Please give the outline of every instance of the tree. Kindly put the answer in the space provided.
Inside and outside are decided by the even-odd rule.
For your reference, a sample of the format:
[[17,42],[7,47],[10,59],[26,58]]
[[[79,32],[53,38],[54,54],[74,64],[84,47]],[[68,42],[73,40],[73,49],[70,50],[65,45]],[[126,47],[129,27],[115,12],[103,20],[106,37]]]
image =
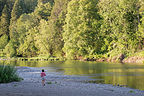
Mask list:
[[[36,55],[36,54],[37,53],[31,50],[33,50],[32,48],[34,48],[34,49],[36,51],[37,49],[35,48],[34,47],[35,46],[34,43],[35,42],[33,38],[34,38],[34,35],[37,34],[33,31],[36,26],[38,26],[39,22],[38,18],[32,13],[30,14],[25,14],[21,15],[19,19],[17,20],[16,25],[17,39],[18,37],[17,41],[18,39],[17,55],[22,56],[28,56],[28,57]],[[29,53],[32,52],[31,54]]]
[[10,18],[9,11],[7,5],[5,5],[4,9],[3,9],[1,18],[0,31],[0,36],[4,35],[2,34],[7,34],[8,36],[9,32],[9,22]]
[[[18,49],[19,44],[18,39],[18,35],[16,29],[16,22],[19,17],[24,13],[25,13],[25,8],[24,1],[22,0],[16,0],[13,7],[11,14],[10,24],[9,28],[10,42],[8,46],[6,46],[6,50],[12,49],[12,51],[14,47],[15,48],[13,52],[12,53],[14,54],[9,56],[13,56],[17,54],[18,53],[13,53],[16,52],[17,47]],[[13,45],[13,47],[11,46],[9,45]]]
[[134,52],[135,48],[136,50],[137,41],[138,41],[136,36],[136,32],[138,28],[138,16],[137,18],[138,12],[138,5],[137,7],[138,0],[101,0],[99,3],[100,14],[103,18],[103,22],[101,30],[103,33],[105,37],[105,44],[107,45],[106,47],[108,51],[113,53],[113,54],[117,55],[121,53],[126,54],[127,52],[132,50]]
[[35,33],[35,38],[34,38],[36,46],[38,47],[39,51],[38,50],[39,55],[45,55],[52,56],[52,49],[54,48],[52,48],[54,44],[54,42],[52,42],[52,38],[54,37],[51,37],[51,33],[49,32],[49,28],[51,28],[47,25],[49,24],[44,20],[41,20],[39,25],[41,26],[35,28],[36,34]]
[[51,16],[49,17],[48,26],[46,27],[50,27],[46,30],[49,32],[49,35],[51,39],[52,50],[51,51],[51,55],[60,56],[64,55],[63,54],[63,53],[62,49],[64,44],[62,35],[63,31],[63,26],[65,22],[65,18],[67,13],[67,7],[68,3],[72,0],[55,0],[55,2],[51,12]]
[[10,21],[9,17],[10,19],[9,12],[9,11],[6,5],[5,4],[4,10],[3,8],[0,24],[1,22],[0,27],[0,49],[4,49],[8,42],[9,30],[9,19]]
[[13,34],[16,34],[15,27],[16,27],[15,24],[18,18],[24,13],[25,13],[25,6],[23,0],[16,0],[13,7],[11,14],[10,27],[10,38],[12,39],[13,37],[13,40],[15,35]]
[[137,33],[139,40],[139,48],[140,50],[144,48],[143,44],[144,46],[144,0],[140,0],[140,6],[139,13],[141,17],[140,20],[139,27],[139,31],[138,29]]
[[[62,36],[63,28],[61,27],[65,24],[64,23],[66,12],[67,4],[69,0],[55,0],[55,2],[53,8],[49,7],[46,7],[47,12],[46,10],[45,12],[45,8],[43,6],[50,4],[51,3],[42,3],[39,1],[41,3],[37,3],[39,4],[37,9],[35,10],[36,16],[38,16],[40,19],[40,26],[38,28],[39,31],[37,32],[35,40],[36,40],[36,46],[38,46],[40,56],[41,55],[57,56],[61,56],[62,54],[63,43]],[[37,13],[41,13],[42,14],[37,14]],[[49,15],[44,15],[44,14],[48,14]]]
[[36,16],[38,16],[39,19],[43,19],[48,20],[48,17],[51,15],[52,5],[48,2],[49,3],[41,4],[38,6],[37,7],[35,10],[35,12],[34,12]]
[[92,55],[96,54],[100,51],[101,47],[101,45],[100,32],[99,34],[101,23],[101,18],[99,14],[98,15],[98,10],[97,5],[98,1],[96,0],[72,0],[68,5],[68,12],[66,16],[66,23],[64,26],[64,31],[63,36],[65,44],[63,49],[66,54],[66,57],[71,58],[77,57],[80,56]]
[[18,50],[17,51],[19,52],[17,52],[19,56],[28,57],[32,57],[37,56],[38,49],[37,48],[35,45],[35,40],[34,39],[36,32],[34,28],[30,29],[26,34],[26,36],[23,44],[20,45]]

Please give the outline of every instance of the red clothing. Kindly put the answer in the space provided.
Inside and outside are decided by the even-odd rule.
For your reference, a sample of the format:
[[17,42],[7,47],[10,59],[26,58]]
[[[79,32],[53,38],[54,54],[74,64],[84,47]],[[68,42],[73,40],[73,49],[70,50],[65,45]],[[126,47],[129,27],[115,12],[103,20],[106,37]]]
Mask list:
[[42,77],[46,76],[45,72],[41,72],[41,77]]

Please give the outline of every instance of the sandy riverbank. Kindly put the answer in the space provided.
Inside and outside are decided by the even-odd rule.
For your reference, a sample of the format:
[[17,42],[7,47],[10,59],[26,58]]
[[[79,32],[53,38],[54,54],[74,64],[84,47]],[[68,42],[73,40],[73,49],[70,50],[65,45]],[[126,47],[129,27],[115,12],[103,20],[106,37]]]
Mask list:
[[[141,91],[134,89],[127,88],[115,86],[103,84],[84,83],[80,82],[83,80],[78,78],[80,77],[62,75],[53,73],[54,72],[45,72],[47,73],[47,77],[46,86],[43,87],[41,84],[40,71],[40,69],[38,68],[20,67],[18,69],[19,76],[25,79],[24,80],[20,82],[14,82],[6,84],[0,84],[0,96],[144,96],[144,91]],[[48,83],[49,81],[49,85]]]

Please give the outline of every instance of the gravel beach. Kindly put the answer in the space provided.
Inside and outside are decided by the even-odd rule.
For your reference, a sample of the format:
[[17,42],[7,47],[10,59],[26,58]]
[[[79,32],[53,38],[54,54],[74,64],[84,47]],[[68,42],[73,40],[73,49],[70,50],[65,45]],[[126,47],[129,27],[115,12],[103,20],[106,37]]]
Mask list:
[[20,77],[22,77],[24,80],[20,82],[15,82],[4,84],[0,84],[0,96],[144,96],[144,91],[128,88],[116,86],[105,84],[104,84],[84,83],[82,77],[70,76],[58,74],[51,72],[46,71],[47,76],[46,79],[46,86],[42,86],[40,76],[41,68],[20,67],[19,67],[16,69],[18,69],[17,71]]

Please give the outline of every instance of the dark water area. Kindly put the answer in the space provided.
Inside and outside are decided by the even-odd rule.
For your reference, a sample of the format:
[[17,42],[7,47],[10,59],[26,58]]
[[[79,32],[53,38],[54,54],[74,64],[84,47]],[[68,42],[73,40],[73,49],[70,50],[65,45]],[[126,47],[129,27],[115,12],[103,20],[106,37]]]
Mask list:
[[59,73],[63,75],[75,75],[81,77],[87,76],[90,80],[86,82],[91,83],[95,83],[110,84],[123,87],[128,87],[136,89],[144,90],[144,64],[126,64],[108,63],[101,63],[91,62],[75,61],[69,60],[67,61],[30,61],[0,61],[0,65],[6,65],[10,64],[10,65],[28,67],[33,67],[44,68],[44,69],[49,71],[50,72],[54,72]]

